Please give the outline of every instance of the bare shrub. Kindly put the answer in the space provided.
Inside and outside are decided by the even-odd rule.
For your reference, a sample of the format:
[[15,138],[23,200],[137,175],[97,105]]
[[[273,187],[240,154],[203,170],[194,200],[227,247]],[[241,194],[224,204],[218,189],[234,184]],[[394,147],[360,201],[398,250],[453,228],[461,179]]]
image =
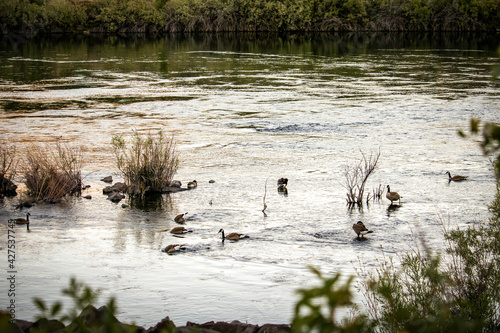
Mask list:
[[24,173],[25,183],[31,196],[38,200],[44,200],[50,202],[59,202],[64,196],[81,192],[82,179],[81,170],[83,166],[83,148],[73,148],[56,143],[58,144],[54,147],[34,145],[28,149],[26,159],[27,164]]
[[361,151],[362,157],[354,166],[346,166],[344,171],[345,181],[343,185],[347,190],[347,203],[350,205],[356,204],[361,205],[363,201],[366,183],[370,175],[375,171],[380,155],[380,151],[375,154],[371,153],[368,157]]
[[15,178],[18,161],[16,157],[16,145],[14,144],[9,145],[4,142],[0,142],[0,195],[5,194],[11,195],[15,193],[17,186],[12,183],[12,179]]
[[144,195],[148,193],[156,193],[161,192],[162,187],[170,185],[178,168],[179,162],[178,155],[176,149],[176,143],[173,137],[169,138],[165,138],[161,130],[156,137],[150,134],[142,136],[134,130],[132,144],[128,148],[122,135],[117,135],[113,136],[112,141],[117,161],[117,166],[122,174],[127,185],[130,187],[129,194],[134,195]]

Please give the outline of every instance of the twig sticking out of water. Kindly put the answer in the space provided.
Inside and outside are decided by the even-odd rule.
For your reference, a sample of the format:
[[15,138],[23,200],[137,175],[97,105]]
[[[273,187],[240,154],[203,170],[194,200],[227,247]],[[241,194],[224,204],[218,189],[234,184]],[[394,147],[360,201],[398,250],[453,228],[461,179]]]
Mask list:
[[262,211],[266,217],[268,215],[265,212],[266,208],[267,210],[267,205],[265,201],[267,192],[267,182],[269,178],[269,176],[266,180],[265,185],[265,191],[263,199],[263,209]]

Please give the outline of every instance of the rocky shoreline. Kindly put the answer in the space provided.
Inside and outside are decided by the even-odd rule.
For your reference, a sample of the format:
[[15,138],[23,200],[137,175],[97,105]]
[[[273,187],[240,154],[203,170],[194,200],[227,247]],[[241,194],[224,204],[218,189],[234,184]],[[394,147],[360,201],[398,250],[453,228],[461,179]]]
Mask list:
[[[9,321],[9,332],[15,333],[28,332],[87,332],[92,331],[107,332],[111,331],[116,332],[155,333],[171,333],[175,332],[182,333],[189,333],[193,332],[202,333],[288,333],[292,331],[290,325],[282,324],[265,324],[261,326],[252,324],[244,323],[236,320],[231,322],[209,322],[201,324],[187,322],[185,326],[177,326],[170,320],[168,316],[163,319],[154,326],[147,329],[143,327],[130,324],[122,323],[114,317],[110,310],[105,306],[98,308],[90,305],[83,309],[79,316],[67,325],[57,320],[51,320],[44,318],[33,322],[22,320],[10,321],[10,317],[8,313],[3,313],[1,322]],[[4,326],[0,322],[0,327]]]

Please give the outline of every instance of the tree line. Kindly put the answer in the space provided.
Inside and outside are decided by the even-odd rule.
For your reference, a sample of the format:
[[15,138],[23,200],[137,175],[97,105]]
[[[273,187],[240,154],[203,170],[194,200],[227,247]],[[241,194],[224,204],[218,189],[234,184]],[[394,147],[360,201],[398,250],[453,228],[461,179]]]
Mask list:
[[39,33],[160,33],[183,32],[254,32],[261,31],[284,32],[381,31],[497,31],[500,20],[500,0],[296,0],[3,0],[0,4],[0,26],[2,34],[17,33],[32,35]]

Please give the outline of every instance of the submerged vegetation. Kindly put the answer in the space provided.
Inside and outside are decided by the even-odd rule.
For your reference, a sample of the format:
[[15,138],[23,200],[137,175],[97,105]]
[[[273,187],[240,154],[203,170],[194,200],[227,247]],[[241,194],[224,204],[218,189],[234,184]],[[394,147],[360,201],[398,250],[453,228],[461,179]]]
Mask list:
[[193,0],[56,0],[5,0],[0,3],[0,27],[3,33],[14,33],[33,34],[39,32],[93,32],[110,33],[133,32],[147,33],[166,32],[194,32],[277,31],[281,32],[292,31],[479,31],[493,31],[497,29],[500,18],[500,0],[460,0],[454,1],[432,0],[301,0],[209,0],[205,1]]

